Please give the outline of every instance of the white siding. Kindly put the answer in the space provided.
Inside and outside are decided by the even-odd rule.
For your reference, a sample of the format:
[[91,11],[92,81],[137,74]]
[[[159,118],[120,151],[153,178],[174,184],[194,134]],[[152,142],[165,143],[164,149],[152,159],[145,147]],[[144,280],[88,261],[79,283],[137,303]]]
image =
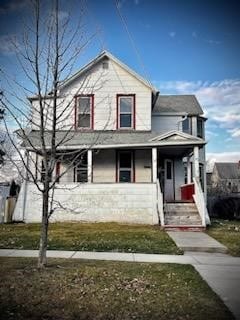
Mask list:
[[152,163],[151,162],[151,150],[136,150],[135,153],[135,179],[137,183],[142,182],[151,182]]
[[152,131],[154,132],[161,133],[165,133],[169,131],[176,130],[178,130],[178,123],[179,123],[179,129],[181,132],[182,128],[182,122],[180,122],[182,119],[182,117],[180,116],[166,116],[160,115],[162,116],[153,115],[152,118]]
[[110,182],[114,183],[116,180],[116,151],[114,150],[101,150],[97,153],[93,153],[93,182],[96,183],[106,182]]
[[[103,69],[101,62],[94,66],[89,72],[75,80],[61,92],[61,95],[66,98],[58,100],[58,111],[59,113],[66,109],[59,123],[59,129],[66,129],[71,128],[74,124],[74,96],[77,94],[94,94],[94,130],[116,130],[116,94],[136,94],[136,130],[151,130],[151,89],[138,80],[121,67],[114,62],[110,60],[108,69]],[[37,109],[37,102],[33,102],[33,122],[39,123],[39,116],[35,109]],[[51,115],[51,101],[46,99],[46,110],[49,118]],[[37,126],[33,124],[33,128],[37,130]],[[69,104],[69,107],[65,107]]]

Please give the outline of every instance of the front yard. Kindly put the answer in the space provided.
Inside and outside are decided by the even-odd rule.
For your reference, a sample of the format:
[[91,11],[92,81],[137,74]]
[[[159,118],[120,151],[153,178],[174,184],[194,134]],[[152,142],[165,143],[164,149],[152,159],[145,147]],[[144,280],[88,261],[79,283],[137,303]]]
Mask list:
[[[108,251],[129,252],[148,253],[171,254],[182,254],[181,250],[177,248],[175,244],[167,234],[158,227],[142,225],[123,225],[115,223],[69,223],[52,223],[49,227],[49,244],[48,248],[54,250],[68,250],[91,251]],[[40,224],[10,224],[8,225],[0,225],[0,248],[31,249],[38,249],[40,229]]]
[[217,219],[212,219],[211,223],[213,224],[208,228],[207,233],[228,248],[230,254],[234,256],[240,256],[240,221],[229,221]]
[[123,262],[104,262],[73,260],[61,260],[49,259],[49,267],[42,271],[36,270],[36,260],[31,258],[0,258],[0,270],[1,274],[0,291],[0,309],[1,319],[10,320],[16,319],[41,320],[59,319],[64,320],[83,319],[106,320],[115,319],[127,320],[131,319],[162,320],[200,320],[204,319],[215,320],[233,319],[232,315],[218,297],[201,278],[191,265],[129,263]]

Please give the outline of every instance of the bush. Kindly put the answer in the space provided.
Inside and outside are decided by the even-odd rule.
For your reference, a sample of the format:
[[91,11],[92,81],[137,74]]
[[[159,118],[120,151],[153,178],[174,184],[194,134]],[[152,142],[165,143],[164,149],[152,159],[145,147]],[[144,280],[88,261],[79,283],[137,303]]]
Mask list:
[[235,219],[240,220],[240,198],[238,197],[234,197],[231,196],[227,197],[222,197],[216,200],[216,201],[213,206],[213,212],[220,218],[224,219],[233,220]]

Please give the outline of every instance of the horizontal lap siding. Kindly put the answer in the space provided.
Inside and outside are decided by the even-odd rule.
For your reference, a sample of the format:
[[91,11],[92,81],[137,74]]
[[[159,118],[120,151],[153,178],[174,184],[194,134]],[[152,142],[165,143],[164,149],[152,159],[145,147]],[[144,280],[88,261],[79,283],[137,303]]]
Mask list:
[[[151,130],[151,89],[146,86],[125,70],[112,61],[109,61],[109,70],[102,69],[102,62],[92,68],[92,70],[74,81],[61,92],[65,99],[58,99],[58,113],[62,112],[62,111],[69,102],[70,104],[62,117],[62,121],[59,124],[59,129],[69,129],[74,123],[74,102],[70,100],[77,94],[94,94],[94,129],[99,130],[116,130],[116,94],[136,94],[136,130]],[[34,121],[40,123],[39,118],[39,114],[35,111],[33,111],[33,117]],[[46,112],[51,113],[52,103],[48,100],[49,107],[46,107]],[[45,127],[49,128],[51,127],[50,120]],[[37,101],[33,103],[35,108],[37,108],[38,103]],[[39,129],[38,126],[33,126],[34,129]]]

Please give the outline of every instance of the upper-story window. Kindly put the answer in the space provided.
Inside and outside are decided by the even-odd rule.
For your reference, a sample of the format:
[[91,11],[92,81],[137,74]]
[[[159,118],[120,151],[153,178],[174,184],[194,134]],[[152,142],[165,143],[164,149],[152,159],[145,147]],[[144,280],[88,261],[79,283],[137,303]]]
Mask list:
[[201,138],[205,137],[204,136],[204,120],[200,118],[197,118],[197,136]]
[[89,129],[93,129],[93,95],[81,95],[76,97],[76,128]]
[[120,129],[135,129],[135,97],[134,93],[129,95],[117,95],[117,128]]
[[182,122],[182,131],[189,134],[192,134],[192,122],[190,117],[185,118]]

